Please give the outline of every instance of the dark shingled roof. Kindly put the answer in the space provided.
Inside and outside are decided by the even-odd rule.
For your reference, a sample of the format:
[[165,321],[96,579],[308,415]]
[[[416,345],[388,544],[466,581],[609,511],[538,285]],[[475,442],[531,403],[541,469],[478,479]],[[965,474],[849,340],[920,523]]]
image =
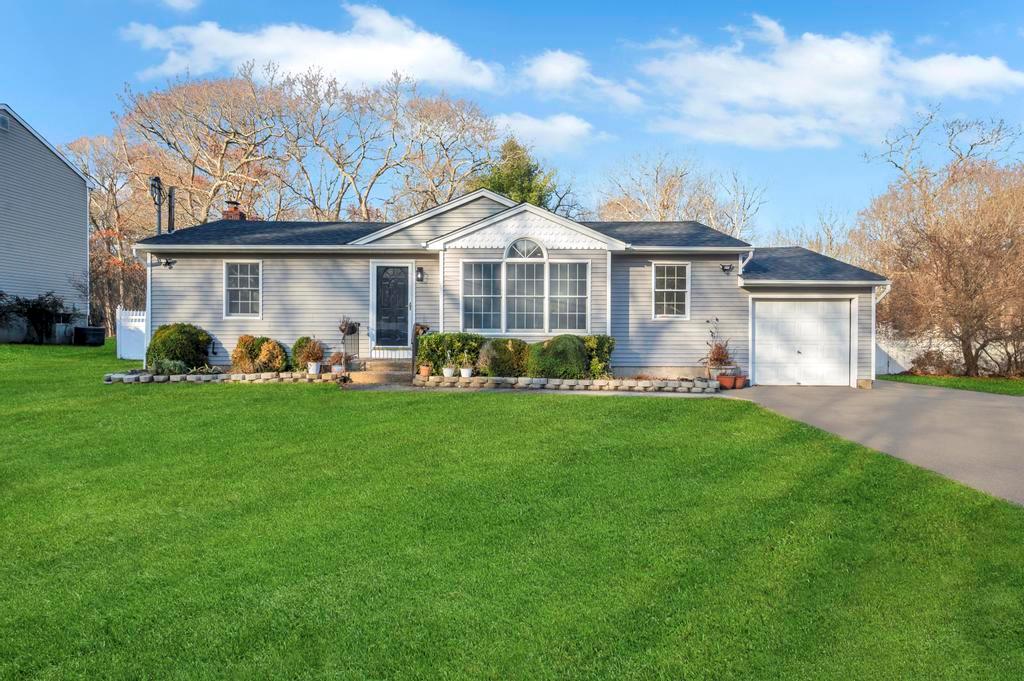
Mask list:
[[[378,222],[309,222],[220,220],[139,241],[142,245],[235,246],[334,246],[346,244],[394,223]],[[580,223],[596,231],[636,246],[695,247],[748,247],[748,243],[719,232],[698,222],[682,221],[678,222],[584,222]]]
[[701,223],[693,221],[654,222],[614,222],[602,221],[580,223],[594,230],[635,246],[670,247],[748,247],[750,244],[713,229]]
[[141,240],[139,244],[157,244],[163,246],[183,245],[196,246],[334,246],[343,245],[385,227],[392,223],[378,222],[309,222],[221,220]]
[[774,248],[756,248],[752,259],[743,269],[742,276],[745,282],[756,282],[760,280],[808,281],[832,281],[836,282],[859,281],[872,281],[883,282],[887,279],[883,276],[801,247],[776,247]]

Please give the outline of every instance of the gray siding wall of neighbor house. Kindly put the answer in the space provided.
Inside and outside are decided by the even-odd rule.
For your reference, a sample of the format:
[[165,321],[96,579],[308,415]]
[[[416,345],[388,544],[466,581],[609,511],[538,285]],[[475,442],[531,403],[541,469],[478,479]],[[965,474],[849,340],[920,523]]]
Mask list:
[[869,288],[831,287],[825,287],[816,288],[801,287],[796,289],[792,288],[772,287],[752,287],[748,290],[753,294],[796,294],[796,298],[805,298],[815,294],[824,295],[856,295],[858,311],[857,322],[857,379],[872,379],[872,363],[874,359],[874,349],[872,341],[872,305],[873,289]]
[[[214,336],[214,355],[209,359],[212,364],[227,365],[238,336],[245,334],[269,336],[289,348],[298,336],[314,336],[323,342],[327,353],[340,349],[340,335],[337,328],[341,316],[349,316],[361,324],[358,353],[363,360],[369,358],[368,331],[370,296],[370,262],[384,260],[415,261],[415,266],[424,268],[425,282],[415,284],[415,320],[436,328],[438,312],[438,262],[436,254],[390,254],[380,256],[252,254],[248,253],[198,255],[178,253],[160,255],[177,261],[171,269],[155,265],[152,271],[152,330],[172,322],[186,322],[198,325]],[[262,319],[224,318],[223,266],[224,260],[262,260]]]
[[418,247],[423,243],[439,237],[506,209],[504,205],[485,197],[481,197],[466,204],[442,213],[375,241],[373,245],[403,247],[401,246]]
[[[570,250],[550,249],[548,253],[548,260],[567,260],[590,261],[590,307],[589,332],[579,332],[580,336],[587,333],[600,334],[607,333],[607,303],[608,281],[607,250],[575,249]],[[445,271],[444,280],[444,331],[462,331],[461,314],[461,276],[463,260],[502,260],[504,252],[498,249],[448,249],[444,256]],[[517,331],[510,331],[504,335],[531,341],[547,338],[554,334],[536,333],[529,334]]]
[[[612,334],[616,339],[616,347],[612,359],[614,371],[621,375],[648,373],[659,375],[693,375],[701,370],[701,358],[706,354],[710,328],[707,321],[718,317],[720,337],[729,339],[729,349],[735,363],[748,370],[748,307],[747,294],[737,286],[738,258],[734,255],[653,254],[635,255],[612,255]],[[652,302],[652,268],[654,263],[690,263],[690,319],[653,319]],[[735,267],[728,273],[722,271],[721,264],[730,264]]]
[[75,284],[86,285],[88,274],[87,186],[85,182],[45,145],[13,117],[9,116],[10,130],[0,132],[0,272],[0,290],[12,295],[33,297],[51,290],[82,312],[88,312],[88,298]]

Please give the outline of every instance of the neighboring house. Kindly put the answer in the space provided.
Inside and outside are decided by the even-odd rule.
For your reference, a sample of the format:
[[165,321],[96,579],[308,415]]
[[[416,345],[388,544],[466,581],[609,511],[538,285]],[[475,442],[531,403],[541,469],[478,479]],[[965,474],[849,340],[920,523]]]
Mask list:
[[414,322],[438,331],[469,331],[490,336],[514,336],[531,342],[562,333],[614,335],[613,369],[618,374],[697,375],[707,348],[709,321],[716,319],[735,361],[756,383],[869,386],[874,374],[874,318],[876,295],[889,283],[881,276],[801,248],[758,248],[696,222],[578,222],[482,189],[396,223],[249,222],[235,208],[223,220],[143,240],[136,249],[149,255],[149,330],[174,321],[200,324],[215,337],[212,362],[225,364],[240,334],[265,335],[289,344],[302,335],[314,335],[332,348],[339,344],[338,321],[344,314],[362,323],[359,353],[362,358],[410,357]]
[[[86,177],[10,107],[0,102],[0,245],[0,290],[12,296],[33,297],[51,291],[62,297],[69,308],[73,306],[84,316],[88,316],[89,247],[88,190]],[[0,340],[21,340],[22,332],[17,329],[0,329]]]

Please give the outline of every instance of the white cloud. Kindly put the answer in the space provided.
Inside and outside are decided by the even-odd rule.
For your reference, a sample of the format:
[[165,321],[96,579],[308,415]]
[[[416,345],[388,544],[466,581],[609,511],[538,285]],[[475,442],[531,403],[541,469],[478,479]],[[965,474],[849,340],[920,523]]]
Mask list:
[[494,115],[494,120],[499,129],[504,129],[516,135],[516,137],[532,145],[541,153],[554,153],[575,150],[581,147],[595,136],[592,124],[574,115],[563,113],[552,115],[545,118],[538,118],[522,113]]
[[903,57],[887,34],[864,36],[846,33],[834,37],[811,33],[789,38],[778,22],[755,14],[750,29],[732,29],[732,43],[708,47],[677,39],[658,56],[641,64],[640,69],[663,96],[667,111],[652,124],[656,130],[669,130],[693,139],[757,147],[836,146],[846,138],[877,139],[878,134],[899,121],[912,103],[919,103],[922,97],[979,97],[1024,87],[1024,72],[1013,70],[1000,59],[944,54],[917,60]]
[[188,11],[194,9],[200,4],[200,0],[161,0],[163,4],[172,9],[180,11]]
[[594,75],[588,61],[582,57],[559,50],[549,50],[528,60],[523,70],[523,75],[527,82],[543,94],[569,96],[582,92],[592,97],[610,101],[617,106],[626,109],[635,109],[642,104],[641,98],[626,85]]
[[273,61],[286,71],[301,71],[317,65],[347,84],[380,83],[396,71],[433,85],[491,89],[497,85],[500,68],[470,57],[448,38],[423,30],[407,19],[395,16],[382,9],[363,5],[343,5],[354,23],[348,31],[330,31],[297,24],[274,24],[249,32],[231,31],[214,22],[202,22],[196,25],[161,28],[146,24],[133,23],[123,30],[123,36],[145,48],[165,53],[161,63],[142,72],[142,77],[169,76],[188,72],[198,75],[236,68],[248,60],[255,60],[258,64]]

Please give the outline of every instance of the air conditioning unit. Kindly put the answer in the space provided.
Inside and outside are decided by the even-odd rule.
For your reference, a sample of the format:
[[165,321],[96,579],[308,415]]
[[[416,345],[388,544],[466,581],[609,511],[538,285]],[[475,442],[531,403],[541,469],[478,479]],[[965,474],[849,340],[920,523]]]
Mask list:
[[10,120],[8,116],[0,114],[0,131],[9,131],[10,127]]

